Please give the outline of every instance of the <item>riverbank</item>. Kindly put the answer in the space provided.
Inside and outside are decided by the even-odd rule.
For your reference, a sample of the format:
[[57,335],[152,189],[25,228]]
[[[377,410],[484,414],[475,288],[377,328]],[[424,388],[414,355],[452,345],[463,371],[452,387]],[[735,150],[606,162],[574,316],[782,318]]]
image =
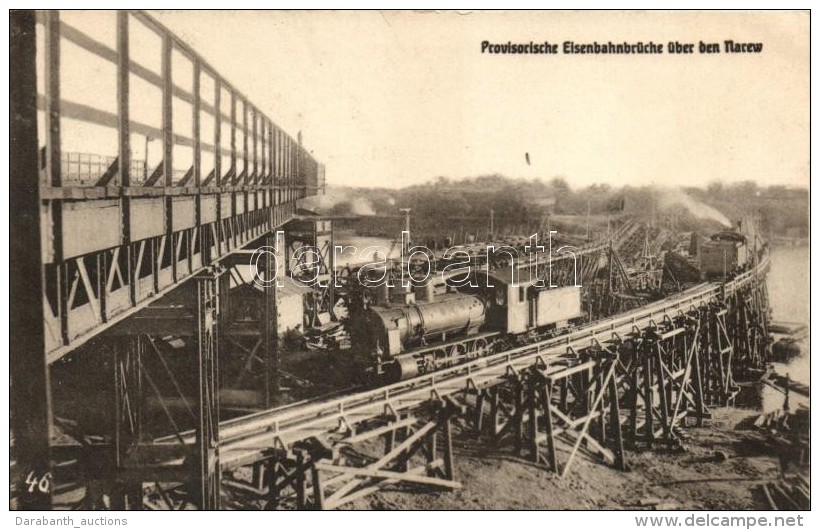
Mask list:
[[[553,510],[576,509],[651,509],[645,504],[650,503],[659,509],[702,510],[765,510],[769,508],[760,486],[780,477],[780,464],[776,453],[763,434],[754,428],[753,422],[760,412],[750,409],[721,408],[712,410],[714,418],[702,427],[687,427],[686,452],[659,449],[639,452],[627,451],[627,462],[631,471],[623,472],[585,458],[575,459],[568,476],[563,479],[528,461],[488,447],[486,443],[474,440],[467,432],[459,432],[454,444],[456,478],[464,488],[451,492],[421,492],[381,491],[353,505],[356,509],[544,509]],[[566,458],[568,447],[560,447],[559,462]]]

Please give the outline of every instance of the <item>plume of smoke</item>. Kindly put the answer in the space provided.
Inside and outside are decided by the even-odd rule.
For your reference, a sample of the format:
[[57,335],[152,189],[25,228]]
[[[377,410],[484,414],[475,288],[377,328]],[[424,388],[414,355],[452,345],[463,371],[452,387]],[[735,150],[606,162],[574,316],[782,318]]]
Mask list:
[[333,190],[329,190],[325,193],[327,194],[311,196],[303,200],[303,205],[308,209],[316,211],[320,213],[326,213],[338,203],[343,202],[345,199],[340,192]]
[[684,208],[696,218],[714,220],[727,228],[731,228],[732,224],[728,218],[718,210],[695,199],[680,189],[664,188],[658,190],[660,208],[665,209],[676,205]]
[[366,216],[370,216],[375,215],[375,211],[372,205],[369,200],[360,197],[356,197],[349,201],[351,214],[352,213],[356,215]]
[[337,208],[337,212],[342,212],[346,211],[351,214],[365,216],[370,216],[376,213],[374,208],[369,200],[361,197],[353,197],[346,190],[331,189],[324,195],[318,195],[305,199],[304,206],[320,213],[329,213],[332,209]]

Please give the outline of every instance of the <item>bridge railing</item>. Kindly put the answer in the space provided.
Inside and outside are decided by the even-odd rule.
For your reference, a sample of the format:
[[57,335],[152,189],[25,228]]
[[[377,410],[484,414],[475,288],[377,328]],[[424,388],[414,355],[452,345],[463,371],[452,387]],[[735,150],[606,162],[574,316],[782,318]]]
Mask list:
[[[295,140],[271,120],[192,49],[150,16],[141,12],[48,12],[38,12],[39,51],[38,58],[38,87],[41,128],[40,143],[44,160],[41,179],[52,186],[78,185],[67,175],[63,175],[57,163],[67,162],[65,152],[82,151],[115,159],[97,181],[83,182],[82,186],[143,186],[214,187],[279,185],[289,188],[319,187],[319,163]],[[131,158],[142,158],[149,168],[147,177],[134,170],[120,171],[120,165],[128,169]],[[294,191],[288,191],[284,199],[293,199]]]
[[195,274],[198,270],[289,219],[298,199],[315,194],[324,184],[324,169],[301,143],[283,130],[189,46],[147,13],[136,11],[45,11],[37,13],[37,115],[40,173],[31,177],[38,181],[44,205],[41,218],[45,283],[45,312],[46,348],[52,361],[132,311]]

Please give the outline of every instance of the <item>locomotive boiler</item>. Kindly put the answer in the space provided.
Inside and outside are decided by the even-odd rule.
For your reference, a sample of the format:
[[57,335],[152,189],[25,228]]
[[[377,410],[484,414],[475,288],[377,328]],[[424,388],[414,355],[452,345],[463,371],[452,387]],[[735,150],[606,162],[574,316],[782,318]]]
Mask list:
[[373,336],[374,347],[393,357],[412,347],[438,340],[445,342],[448,336],[468,335],[476,333],[486,320],[486,304],[477,296],[458,294],[451,294],[430,302],[396,307],[372,307],[368,315]]

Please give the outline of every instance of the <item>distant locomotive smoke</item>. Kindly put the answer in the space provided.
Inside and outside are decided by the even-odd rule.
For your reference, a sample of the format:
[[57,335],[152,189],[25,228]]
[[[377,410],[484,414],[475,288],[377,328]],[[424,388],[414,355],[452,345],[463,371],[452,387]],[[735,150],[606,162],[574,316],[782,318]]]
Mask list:
[[723,225],[724,227],[731,228],[732,224],[726,216],[716,209],[701,202],[693,198],[681,190],[664,188],[659,190],[659,196],[660,208],[663,209],[676,205],[681,206],[697,218],[713,220]]
[[376,214],[375,210],[371,202],[367,199],[360,197],[351,197],[351,194],[345,190],[332,189],[326,193],[328,194],[311,197],[305,200],[304,205],[307,209],[312,209],[320,213],[325,213],[350,214],[364,216],[371,216]]
[[375,211],[372,205],[369,200],[362,198],[357,197],[349,201],[350,207],[350,213],[357,215],[368,216],[375,215]]

